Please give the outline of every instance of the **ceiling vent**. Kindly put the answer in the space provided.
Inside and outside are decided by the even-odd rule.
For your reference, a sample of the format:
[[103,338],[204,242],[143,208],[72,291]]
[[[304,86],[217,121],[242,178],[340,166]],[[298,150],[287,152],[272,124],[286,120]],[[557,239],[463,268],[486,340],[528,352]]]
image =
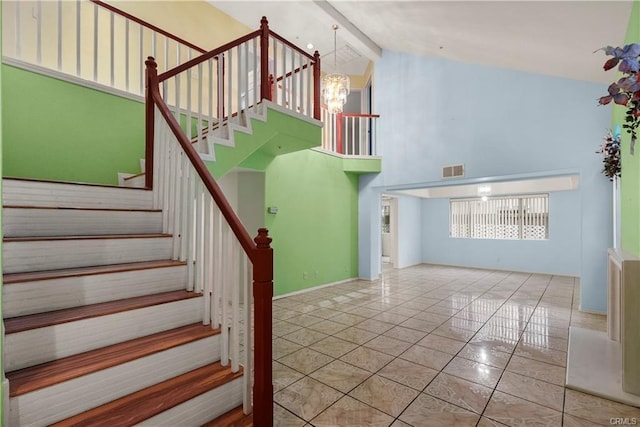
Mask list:
[[442,169],[442,178],[445,179],[464,177],[464,165],[462,164],[457,164],[459,165],[454,165],[444,166]]

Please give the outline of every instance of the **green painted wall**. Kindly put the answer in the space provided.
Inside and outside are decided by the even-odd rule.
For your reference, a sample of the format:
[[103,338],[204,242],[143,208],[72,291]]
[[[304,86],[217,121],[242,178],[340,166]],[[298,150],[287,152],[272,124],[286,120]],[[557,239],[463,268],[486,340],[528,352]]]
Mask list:
[[344,173],[342,159],[310,150],[277,156],[266,169],[266,206],[278,206],[278,213],[274,215],[266,214],[265,223],[273,239],[274,257],[274,294],[280,295],[357,276],[358,175]]
[[[630,135],[623,130],[622,135],[622,168],[621,191],[621,243],[623,249],[640,257],[640,141],[636,142],[635,155],[629,153]],[[640,42],[640,0],[635,0],[632,11],[624,44]],[[613,111],[613,125],[624,123],[624,107],[614,106]]]
[[4,111],[2,135],[4,141],[3,152],[3,176],[86,182],[106,184],[117,184],[117,172],[139,173],[139,161],[144,155],[144,104],[2,64],[3,72],[2,86]]

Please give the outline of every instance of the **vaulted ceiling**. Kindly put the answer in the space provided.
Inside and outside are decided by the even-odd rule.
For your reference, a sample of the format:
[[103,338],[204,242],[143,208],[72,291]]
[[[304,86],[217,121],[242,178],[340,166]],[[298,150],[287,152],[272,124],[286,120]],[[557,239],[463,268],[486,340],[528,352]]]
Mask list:
[[607,45],[618,45],[623,42],[632,6],[632,0],[580,1],[383,1],[361,0],[353,1],[317,0],[269,1],[229,1],[207,0],[213,5],[251,28],[257,28],[261,16],[267,16],[272,29],[303,47],[310,43],[323,55],[323,70],[333,71],[333,24],[338,24],[337,68],[341,72],[352,74],[363,74],[369,61],[378,59],[385,49],[421,55],[434,55],[456,60],[595,82],[610,82],[615,78],[612,73],[603,73],[604,54],[594,50]]

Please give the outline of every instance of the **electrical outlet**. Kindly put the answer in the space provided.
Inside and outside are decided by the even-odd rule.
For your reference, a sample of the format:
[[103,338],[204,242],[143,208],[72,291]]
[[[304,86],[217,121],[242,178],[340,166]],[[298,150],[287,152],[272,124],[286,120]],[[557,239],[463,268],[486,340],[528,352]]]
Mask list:
[[307,272],[303,272],[303,276],[302,274],[304,280],[306,280],[308,276],[308,273]]
[[317,278],[319,274],[319,271],[317,270],[315,270],[314,275],[315,278]]

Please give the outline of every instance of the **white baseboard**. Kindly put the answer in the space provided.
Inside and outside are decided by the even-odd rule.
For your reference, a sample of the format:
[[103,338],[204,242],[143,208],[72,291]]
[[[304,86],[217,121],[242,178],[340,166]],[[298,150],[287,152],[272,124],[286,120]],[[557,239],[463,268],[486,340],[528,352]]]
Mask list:
[[579,305],[578,310],[580,312],[589,314],[604,315],[605,315],[606,317],[607,313],[606,311],[602,311],[590,310],[583,309],[581,305]]
[[316,290],[336,285],[345,283],[356,280],[360,280],[355,277],[354,278],[350,278],[338,281],[320,285],[315,286],[297,291],[291,292],[286,294],[275,296],[271,299],[276,300],[283,298],[292,296],[305,293]]

